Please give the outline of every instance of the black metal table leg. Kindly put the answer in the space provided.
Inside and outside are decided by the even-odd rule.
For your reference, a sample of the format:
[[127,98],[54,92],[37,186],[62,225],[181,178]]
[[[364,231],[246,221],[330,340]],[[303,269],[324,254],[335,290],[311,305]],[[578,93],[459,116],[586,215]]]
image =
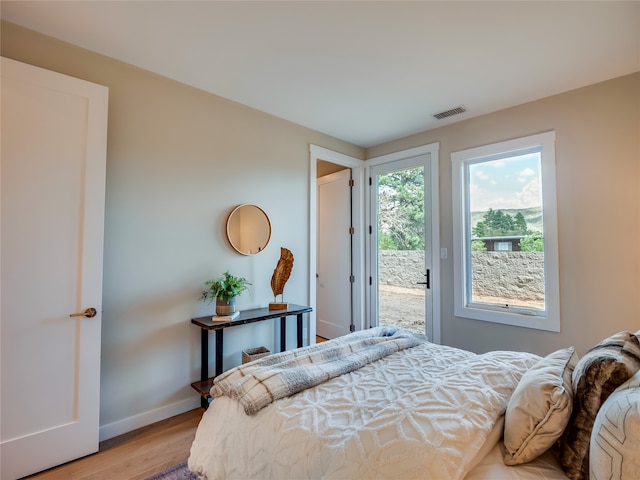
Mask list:
[[215,367],[215,376],[220,375],[223,371],[223,330],[216,330],[216,338]]
[[[202,328],[201,333],[201,375],[200,377],[201,381],[206,381],[208,378],[208,372],[209,350],[209,331]],[[208,399],[201,396],[201,406],[204,410],[208,408]]]
[[302,325],[303,318],[303,314],[297,314],[297,320],[296,318],[297,326],[297,347],[300,348],[303,346],[303,323]]
[[209,331],[202,329],[201,332],[201,373],[200,380],[204,381],[208,379],[208,372],[209,346],[208,342],[209,336]]
[[281,317],[280,320],[280,351],[282,352],[286,350],[286,317]]

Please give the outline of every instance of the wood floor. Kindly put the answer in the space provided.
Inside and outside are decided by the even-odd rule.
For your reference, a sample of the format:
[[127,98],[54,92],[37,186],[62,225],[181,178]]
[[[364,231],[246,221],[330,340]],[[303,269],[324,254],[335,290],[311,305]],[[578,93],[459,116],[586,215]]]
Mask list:
[[29,477],[29,480],[143,480],[187,459],[196,429],[204,410],[199,408],[177,416],[100,443],[100,452]]

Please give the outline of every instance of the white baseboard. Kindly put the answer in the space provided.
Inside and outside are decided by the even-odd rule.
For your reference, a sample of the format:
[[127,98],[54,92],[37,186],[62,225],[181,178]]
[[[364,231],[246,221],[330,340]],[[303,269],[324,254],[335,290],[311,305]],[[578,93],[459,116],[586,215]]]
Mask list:
[[99,441],[103,441],[165,419],[181,414],[199,407],[200,405],[200,397],[187,399],[168,405],[137,415],[105,425],[100,426],[99,431]]

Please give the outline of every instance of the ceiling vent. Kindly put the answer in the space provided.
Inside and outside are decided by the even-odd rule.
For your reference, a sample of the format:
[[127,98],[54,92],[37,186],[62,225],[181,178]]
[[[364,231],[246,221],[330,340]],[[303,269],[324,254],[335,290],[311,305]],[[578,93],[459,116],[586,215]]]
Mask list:
[[463,106],[459,106],[449,110],[434,114],[433,113],[433,117],[439,120],[455,115],[460,114],[466,112],[466,108]]

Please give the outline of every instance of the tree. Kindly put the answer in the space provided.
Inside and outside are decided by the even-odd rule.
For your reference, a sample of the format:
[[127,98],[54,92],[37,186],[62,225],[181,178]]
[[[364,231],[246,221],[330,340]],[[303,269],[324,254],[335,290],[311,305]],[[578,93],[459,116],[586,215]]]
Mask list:
[[424,176],[422,166],[378,176],[379,226],[379,249],[416,250],[424,249]]
[[500,209],[496,210],[490,209],[484,215],[482,221],[478,222],[472,230],[473,235],[480,238],[505,236],[526,235],[529,233],[526,220],[523,214],[519,211],[514,217]]
[[514,222],[514,226],[516,230],[517,231],[522,233],[520,234],[526,234],[529,232],[527,223],[525,218],[522,212],[518,212],[515,217]]
[[489,236],[487,232],[487,226],[485,222],[481,221],[476,224],[476,226],[472,228],[472,234],[477,237],[482,238],[487,237]]
[[486,245],[484,241],[480,240],[472,240],[471,245],[471,250],[474,251],[487,251]]
[[544,252],[544,240],[543,236],[541,232],[532,232],[531,234],[521,239],[519,243],[521,251],[526,252]]
[[386,234],[387,233],[380,232],[379,234],[378,241],[379,249],[382,250],[395,250],[396,248],[395,242],[393,240],[390,235]]

